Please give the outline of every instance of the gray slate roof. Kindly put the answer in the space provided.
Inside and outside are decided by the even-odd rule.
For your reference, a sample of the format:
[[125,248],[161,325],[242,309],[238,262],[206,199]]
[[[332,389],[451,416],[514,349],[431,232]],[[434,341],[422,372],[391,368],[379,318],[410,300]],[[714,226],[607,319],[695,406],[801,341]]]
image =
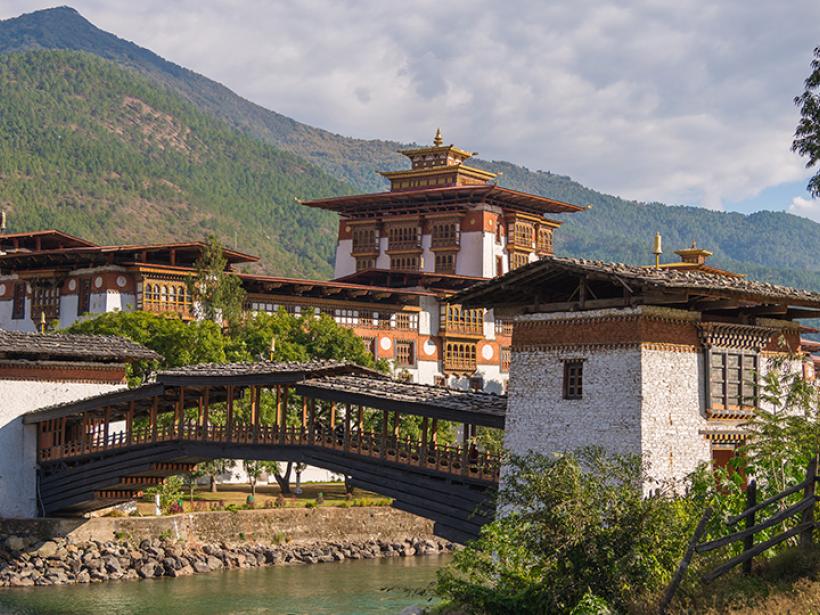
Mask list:
[[496,427],[503,427],[507,406],[507,396],[439,386],[433,386],[388,379],[380,379],[351,375],[342,375],[310,379],[296,385],[297,393],[324,393],[323,397],[376,408],[399,409],[406,408],[407,412],[414,413],[435,415],[441,412],[446,412],[450,420],[465,420],[483,417],[478,423]]
[[52,359],[61,360],[73,360],[93,362],[122,362],[136,360],[153,360],[162,358],[156,353],[143,346],[125,338],[114,336],[70,334],[43,334],[0,330],[0,358],[13,359],[44,360]]
[[267,377],[283,378],[294,381],[326,375],[347,373],[366,374],[379,378],[383,376],[377,372],[346,361],[337,361],[322,359],[308,361],[257,361],[253,363],[201,363],[197,365],[188,365],[162,371],[157,374],[157,381],[169,384],[176,384],[184,380],[204,380],[216,378],[225,380],[241,378],[246,379],[263,379]]
[[652,288],[682,289],[732,297],[745,296],[764,302],[794,304],[820,308],[820,293],[802,289],[798,289],[739,277],[722,275],[690,270],[660,269],[594,260],[553,256],[545,256],[539,260],[515,270],[501,277],[478,283],[452,297],[451,301],[455,303],[482,304],[485,300],[502,303],[508,289],[529,282],[537,284],[539,273],[561,272],[599,274],[618,282],[622,281]]

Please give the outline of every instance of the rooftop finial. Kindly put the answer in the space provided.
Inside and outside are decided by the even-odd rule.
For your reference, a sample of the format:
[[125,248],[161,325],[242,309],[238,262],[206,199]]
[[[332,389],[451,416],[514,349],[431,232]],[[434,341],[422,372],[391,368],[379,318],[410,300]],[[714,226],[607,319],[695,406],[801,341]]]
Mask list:
[[437,147],[441,146],[443,143],[443,139],[440,128],[437,128],[434,139],[433,144]]
[[660,268],[660,258],[662,254],[662,238],[660,233],[656,233],[653,245],[653,253],[655,257],[655,268],[658,269]]

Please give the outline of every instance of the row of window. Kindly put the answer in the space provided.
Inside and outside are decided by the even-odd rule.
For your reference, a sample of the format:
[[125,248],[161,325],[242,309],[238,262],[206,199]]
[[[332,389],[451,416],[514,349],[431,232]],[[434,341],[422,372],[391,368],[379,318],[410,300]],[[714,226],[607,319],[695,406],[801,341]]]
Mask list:
[[483,335],[484,315],[484,311],[482,308],[464,309],[459,305],[453,304],[442,304],[440,314],[441,329],[449,333],[463,333],[479,335]]
[[246,306],[250,311],[274,313],[283,307],[288,313],[296,315],[324,314],[333,318],[340,324],[349,326],[368,327],[386,329],[396,329],[417,331],[419,326],[419,314],[415,312],[380,312],[372,310],[343,308],[338,308],[330,306],[307,306],[259,302],[251,302]]
[[151,312],[174,312],[186,316],[190,314],[191,302],[191,296],[186,284],[182,282],[158,281],[145,281],[142,298],[142,309]]
[[[759,401],[759,385],[756,377],[759,372],[759,354],[752,352],[717,350],[710,350],[708,354],[708,384],[709,398],[707,402],[708,409],[713,412],[748,410],[757,406]],[[563,395],[565,399],[581,399],[584,393],[583,376],[584,360],[565,360],[563,366]]]
[[[52,283],[42,283],[32,282],[31,301],[30,313],[33,320],[39,320],[42,313],[48,321],[60,318],[60,288]],[[13,289],[12,308],[11,319],[16,320],[26,319],[27,282],[16,282]],[[91,294],[92,284],[90,278],[80,278],[77,282],[79,286],[77,310],[77,317],[89,312],[91,307]]]

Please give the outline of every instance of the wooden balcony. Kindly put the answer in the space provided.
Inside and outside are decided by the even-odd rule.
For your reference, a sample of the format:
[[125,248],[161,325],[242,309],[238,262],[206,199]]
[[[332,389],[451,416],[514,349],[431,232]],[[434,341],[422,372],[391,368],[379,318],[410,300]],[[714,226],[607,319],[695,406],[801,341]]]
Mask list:
[[458,249],[460,245],[460,240],[459,236],[453,236],[437,237],[433,236],[431,242],[431,249]]
[[370,242],[353,242],[351,254],[354,256],[360,256],[377,255],[379,252],[379,244],[375,241]]

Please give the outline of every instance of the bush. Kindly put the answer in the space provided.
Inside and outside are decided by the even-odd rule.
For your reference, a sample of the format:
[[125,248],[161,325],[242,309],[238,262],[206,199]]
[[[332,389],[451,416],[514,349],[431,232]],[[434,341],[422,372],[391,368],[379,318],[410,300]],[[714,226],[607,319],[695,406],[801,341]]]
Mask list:
[[511,458],[509,479],[500,496],[501,509],[508,513],[482,529],[481,537],[456,553],[451,564],[438,574],[435,592],[473,613],[565,613],[598,599],[618,612],[633,602],[665,587],[678,564],[698,519],[699,508],[691,499],[662,496],[643,497],[644,474],[639,457],[605,456],[601,451],[592,449],[552,458],[534,454]]

